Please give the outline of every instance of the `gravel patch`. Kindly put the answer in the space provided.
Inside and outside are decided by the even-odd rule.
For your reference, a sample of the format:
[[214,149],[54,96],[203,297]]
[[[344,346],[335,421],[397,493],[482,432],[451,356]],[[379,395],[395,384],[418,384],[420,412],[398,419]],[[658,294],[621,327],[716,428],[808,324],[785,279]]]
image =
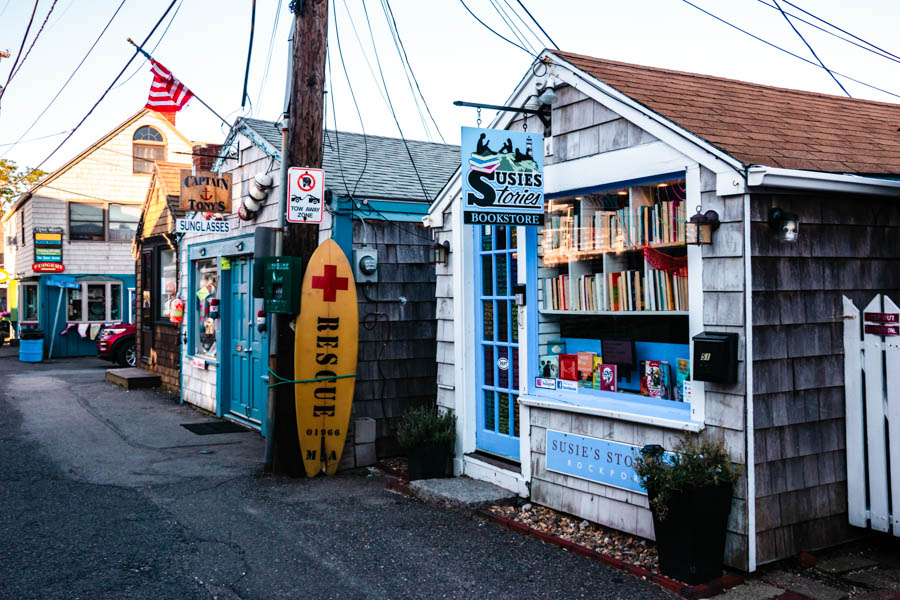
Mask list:
[[655,545],[652,541],[570,516],[552,509],[530,503],[519,506],[490,506],[490,512],[514,520],[544,533],[550,534],[579,545],[645,569],[658,574],[658,558]]

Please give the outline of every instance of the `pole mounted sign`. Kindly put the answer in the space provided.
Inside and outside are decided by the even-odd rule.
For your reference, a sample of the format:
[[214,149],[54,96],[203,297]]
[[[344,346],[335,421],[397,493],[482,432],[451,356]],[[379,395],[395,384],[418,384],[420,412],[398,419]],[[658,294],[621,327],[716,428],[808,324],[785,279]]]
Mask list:
[[222,235],[229,234],[231,230],[229,222],[225,220],[187,219],[176,219],[176,233],[187,233],[220,234]]
[[64,229],[57,227],[33,227],[34,243],[34,262],[32,266],[32,271],[42,273],[56,273],[65,271],[63,261],[63,247],[62,240]]
[[231,213],[232,176],[229,172],[218,176],[216,172],[198,170],[194,175],[190,169],[181,169],[180,174],[180,209],[189,211],[219,213]]
[[293,223],[321,223],[323,218],[324,182],[325,175],[324,170],[301,167],[293,167],[288,169],[288,198],[287,221]]
[[484,129],[462,127],[461,158],[462,193],[465,224],[482,225],[537,226],[544,224],[543,159],[543,136],[530,132]]

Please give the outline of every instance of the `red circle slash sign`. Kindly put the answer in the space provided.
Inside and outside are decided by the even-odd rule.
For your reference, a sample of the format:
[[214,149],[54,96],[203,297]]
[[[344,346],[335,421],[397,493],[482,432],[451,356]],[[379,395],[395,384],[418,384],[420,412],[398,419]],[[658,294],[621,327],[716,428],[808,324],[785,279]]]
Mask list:
[[[311,173],[305,172],[298,176],[297,184],[300,189],[305,192],[311,191],[315,186],[315,178]],[[304,183],[308,184],[305,187]]]

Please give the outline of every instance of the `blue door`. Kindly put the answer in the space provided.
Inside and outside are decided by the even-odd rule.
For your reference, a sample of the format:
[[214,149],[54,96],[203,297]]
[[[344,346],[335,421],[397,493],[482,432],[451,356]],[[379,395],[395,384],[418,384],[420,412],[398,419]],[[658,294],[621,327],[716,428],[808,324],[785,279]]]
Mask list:
[[518,353],[518,314],[512,287],[517,272],[516,227],[480,226],[475,228],[475,273],[476,337],[475,341],[476,373],[476,449],[519,460]]
[[265,430],[263,421],[266,413],[267,387],[263,378],[267,373],[267,360],[268,346],[265,334],[257,331],[255,306],[257,302],[251,294],[252,262],[248,257],[236,257],[231,259],[231,269],[222,271],[225,285],[223,297],[227,305],[222,307],[222,318],[227,320],[227,368],[223,383],[223,413],[227,416],[248,422]]

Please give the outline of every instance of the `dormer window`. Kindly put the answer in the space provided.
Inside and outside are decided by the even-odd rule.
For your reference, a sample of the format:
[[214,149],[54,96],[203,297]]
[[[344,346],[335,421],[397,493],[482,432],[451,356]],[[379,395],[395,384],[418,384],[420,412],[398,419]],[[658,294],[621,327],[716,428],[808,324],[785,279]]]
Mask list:
[[133,137],[133,173],[152,173],[154,161],[164,161],[166,156],[166,151],[165,140],[160,132],[155,128],[148,126],[141,126],[135,133]]

